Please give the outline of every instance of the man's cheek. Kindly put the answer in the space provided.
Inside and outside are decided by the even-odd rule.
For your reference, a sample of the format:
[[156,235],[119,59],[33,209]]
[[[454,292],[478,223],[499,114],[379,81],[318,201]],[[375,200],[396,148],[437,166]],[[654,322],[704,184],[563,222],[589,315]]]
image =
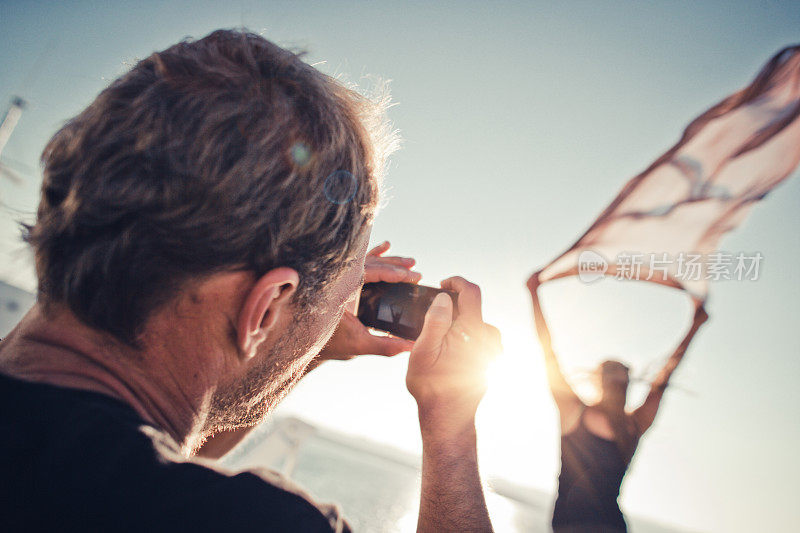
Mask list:
[[359,288],[351,298],[351,299],[346,302],[345,307],[345,311],[357,316],[358,305],[360,300],[360,295],[361,291],[359,286]]

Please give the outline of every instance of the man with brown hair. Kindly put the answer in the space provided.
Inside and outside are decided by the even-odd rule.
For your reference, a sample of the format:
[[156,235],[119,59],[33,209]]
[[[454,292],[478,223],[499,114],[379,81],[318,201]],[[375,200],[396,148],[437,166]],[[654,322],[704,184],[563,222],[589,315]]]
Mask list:
[[363,281],[419,281],[411,259],[384,256],[388,243],[366,253],[384,159],[395,143],[380,107],[302,62],[299,57],[253,34],[219,30],[202,39],[180,43],[144,59],[104,90],[92,104],[58,131],[43,152],[44,176],[38,216],[25,236],[34,248],[39,287],[37,304],[0,345],[0,468],[3,473],[0,509],[4,528],[31,530],[193,530],[345,531],[349,529],[335,507],[316,504],[305,494],[269,472],[226,472],[208,458],[223,455],[251,427],[261,421],[305,373],[327,359],[346,359],[364,353],[391,355],[411,349],[406,385],[417,401],[423,442],[423,471],[419,531],[490,531],[477,467],[474,416],[485,388],[485,367],[499,345],[498,331],[482,322],[479,288],[458,277],[442,284],[459,294],[456,320],[449,296],[439,295],[427,313],[423,332],[416,342],[371,335],[351,312]]

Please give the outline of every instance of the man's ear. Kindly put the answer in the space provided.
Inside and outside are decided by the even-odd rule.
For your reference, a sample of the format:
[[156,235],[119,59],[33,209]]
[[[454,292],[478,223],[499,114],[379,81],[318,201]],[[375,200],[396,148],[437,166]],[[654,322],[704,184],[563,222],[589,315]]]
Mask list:
[[266,339],[276,322],[281,312],[285,312],[286,304],[294,293],[299,283],[299,274],[294,270],[287,267],[280,267],[269,271],[259,278],[251,288],[245,299],[237,321],[237,345],[244,360],[249,359],[255,355],[257,346]]

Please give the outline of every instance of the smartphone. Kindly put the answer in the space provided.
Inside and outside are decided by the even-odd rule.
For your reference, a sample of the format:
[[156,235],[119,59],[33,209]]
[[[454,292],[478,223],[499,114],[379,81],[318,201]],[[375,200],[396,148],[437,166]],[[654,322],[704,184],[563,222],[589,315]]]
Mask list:
[[457,307],[457,292],[409,283],[372,282],[364,284],[360,296],[357,316],[362,323],[369,327],[390,333],[396,336],[415,341],[421,332],[425,315],[433,300],[438,293],[443,292],[449,294],[453,302],[454,318]]

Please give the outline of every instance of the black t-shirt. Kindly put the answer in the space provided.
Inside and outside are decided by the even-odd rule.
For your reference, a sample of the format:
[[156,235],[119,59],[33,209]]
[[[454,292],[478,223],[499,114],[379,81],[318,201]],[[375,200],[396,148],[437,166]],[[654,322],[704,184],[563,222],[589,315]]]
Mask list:
[[345,532],[350,530],[335,507],[315,504],[306,496],[275,475],[265,472],[226,473],[206,465],[185,461],[177,453],[173,439],[145,422],[126,404],[101,394],[26,382],[0,375],[0,531],[260,531]]

